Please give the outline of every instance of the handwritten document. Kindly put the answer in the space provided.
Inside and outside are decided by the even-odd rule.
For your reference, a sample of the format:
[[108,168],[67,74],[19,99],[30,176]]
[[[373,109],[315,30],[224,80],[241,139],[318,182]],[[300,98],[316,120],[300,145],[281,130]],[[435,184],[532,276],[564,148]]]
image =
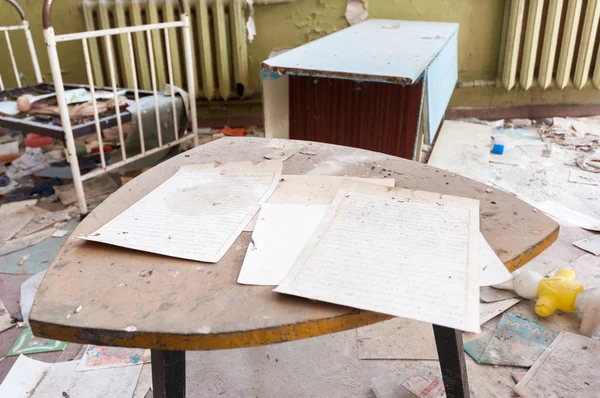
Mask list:
[[479,201],[427,192],[385,187],[345,181],[325,216],[285,279],[274,291],[427,322],[472,332],[479,332],[479,262],[480,256]]
[[267,198],[275,190],[281,171],[281,161],[272,161],[261,167],[254,167],[247,171],[239,171],[234,167],[223,166],[211,169],[204,167],[184,166],[175,175],[114,219],[93,233],[81,238],[85,239],[158,254],[206,262],[217,262],[226,252]]
[[[389,178],[370,178],[348,177],[321,175],[283,175],[275,191],[267,200],[268,204],[309,205],[327,205],[331,204],[335,196],[343,181],[348,180],[367,182],[380,185],[393,187],[396,180]],[[256,217],[243,229],[246,231],[253,231],[256,223]]]
[[241,284],[262,285],[277,285],[281,283],[324,216],[328,208],[328,205],[296,205],[274,204],[265,203],[258,214],[258,218],[237,282]]

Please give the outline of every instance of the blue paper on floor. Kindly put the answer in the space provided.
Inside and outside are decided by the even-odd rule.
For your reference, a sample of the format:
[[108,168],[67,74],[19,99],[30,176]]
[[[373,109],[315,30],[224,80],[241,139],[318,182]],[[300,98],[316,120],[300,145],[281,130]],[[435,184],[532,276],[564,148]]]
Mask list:
[[[53,237],[49,237],[37,244],[5,255],[0,257],[0,272],[12,274],[35,274],[48,268],[56,256],[60,249],[69,237],[71,233],[80,222],[76,220],[71,220],[60,229],[70,231],[64,236],[59,238]],[[28,257],[19,265],[22,259],[28,255]]]
[[530,367],[556,338],[558,332],[531,321],[504,313],[496,330],[486,343],[486,334],[482,333],[481,337],[464,345],[464,349],[473,359],[482,364],[488,364]]

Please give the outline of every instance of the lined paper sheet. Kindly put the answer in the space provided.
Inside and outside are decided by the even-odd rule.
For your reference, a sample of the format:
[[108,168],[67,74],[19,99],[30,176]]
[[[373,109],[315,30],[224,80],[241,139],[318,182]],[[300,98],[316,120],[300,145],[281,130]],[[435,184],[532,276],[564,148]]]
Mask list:
[[479,332],[479,283],[478,279],[480,254],[479,215],[479,201],[427,192],[385,187],[345,181],[327,213],[283,282],[274,291],[427,322],[472,332]]
[[324,216],[329,206],[325,205],[282,205],[265,203],[261,207],[254,230],[237,282],[241,284],[262,285],[277,285],[281,283]]
[[275,189],[281,172],[282,161],[269,161],[249,168],[243,165],[227,166],[209,169],[204,165],[183,166],[175,175],[114,219],[93,233],[80,238],[163,255],[213,263],[219,261],[264,202]]
[[[339,188],[344,180],[351,180],[371,183],[379,185],[393,187],[395,183],[395,179],[348,177],[321,175],[282,175],[279,183],[274,193],[268,198],[267,203],[272,204],[305,205],[327,205],[331,204]],[[253,231],[256,223],[256,216],[245,228],[244,231]]]

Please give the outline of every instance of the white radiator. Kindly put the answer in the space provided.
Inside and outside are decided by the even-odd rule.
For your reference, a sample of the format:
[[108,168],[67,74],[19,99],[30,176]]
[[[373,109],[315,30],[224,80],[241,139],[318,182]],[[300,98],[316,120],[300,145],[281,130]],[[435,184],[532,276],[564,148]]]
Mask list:
[[[192,27],[192,45],[195,66],[197,98],[212,100],[248,97],[251,93],[248,87],[248,65],[245,0],[188,0]],[[83,7],[85,22],[87,30],[107,29],[152,23],[179,21],[179,10],[176,2],[168,0],[84,0]],[[134,54],[138,68],[137,76],[140,88],[151,89],[150,70],[147,50],[141,33],[134,33]],[[90,49],[96,85],[105,86],[109,79],[105,50],[101,41],[90,40]],[[173,69],[175,85],[182,87],[186,86],[183,59],[183,43],[181,35],[172,35],[169,42],[173,58]],[[164,52],[166,48],[163,36],[158,32],[153,32],[154,54],[158,87],[163,88],[167,78],[167,67]],[[117,65],[128,65],[130,53],[124,37],[114,38],[113,48],[115,52]],[[133,87],[130,67],[118,68],[118,86],[123,87]]]
[[505,5],[503,29],[499,58],[498,74],[500,84],[509,91],[518,85],[525,91],[537,85],[543,89],[553,88],[562,89],[569,87],[580,89],[586,87],[600,88],[600,66],[598,28],[600,17],[600,0],[506,0]]

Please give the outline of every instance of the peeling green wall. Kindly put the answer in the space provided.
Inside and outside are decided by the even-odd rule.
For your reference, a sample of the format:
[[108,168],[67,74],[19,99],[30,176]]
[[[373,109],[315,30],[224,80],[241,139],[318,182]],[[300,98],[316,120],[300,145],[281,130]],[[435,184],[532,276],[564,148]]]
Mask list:
[[[456,22],[460,23],[459,44],[459,81],[484,80],[495,79],[505,0],[368,0],[367,9],[371,18]],[[255,6],[256,37],[249,47],[251,86],[255,89],[260,87],[259,72],[260,62],[268,57],[271,50],[294,47],[349,26],[344,16],[347,0],[296,0],[288,3]],[[461,107],[479,107],[542,104],[555,104],[600,103],[600,93],[593,89],[577,90],[573,89],[544,91],[537,89],[526,91],[516,89],[510,92],[502,88],[490,87],[456,89],[450,106]],[[55,0],[53,24],[58,34],[84,30],[83,17],[78,5],[80,0]],[[61,64],[66,82],[85,82],[85,74],[80,43],[62,43],[58,46],[61,59]],[[30,20],[42,70],[46,80],[50,80],[48,61],[41,30],[41,1],[22,0],[22,5]],[[15,50],[21,71],[25,74],[24,83],[33,83],[33,73],[22,33],[13,31]],[[3,37],[0,37],[0,71],[7,86],[11,87],[15,84]],[[0,0],[0,25],[19,23],[17,13],[7,4]],[[254,107],[251,113],[256,113],[258,108]]]

